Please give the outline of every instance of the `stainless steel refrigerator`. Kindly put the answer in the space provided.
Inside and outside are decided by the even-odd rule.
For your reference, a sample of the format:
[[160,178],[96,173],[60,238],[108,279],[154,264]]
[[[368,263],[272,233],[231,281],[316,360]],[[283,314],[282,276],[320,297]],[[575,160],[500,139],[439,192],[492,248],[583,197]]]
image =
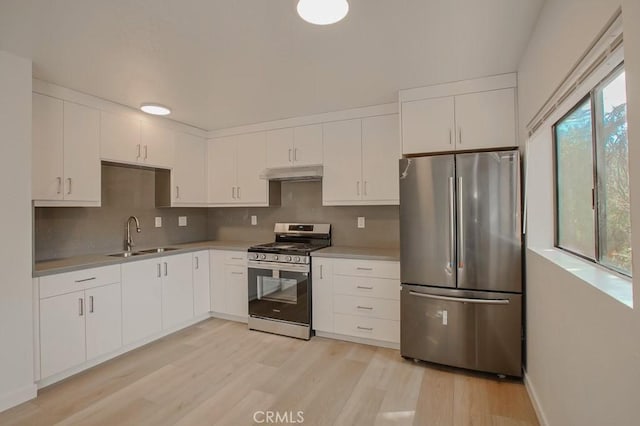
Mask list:
[[518,151],[491,152],[454,154],[402,159],[400,163],[401,303],[401,354],[405,357],[458,367],[518,377],[522,376],[522,303],[520,161]]

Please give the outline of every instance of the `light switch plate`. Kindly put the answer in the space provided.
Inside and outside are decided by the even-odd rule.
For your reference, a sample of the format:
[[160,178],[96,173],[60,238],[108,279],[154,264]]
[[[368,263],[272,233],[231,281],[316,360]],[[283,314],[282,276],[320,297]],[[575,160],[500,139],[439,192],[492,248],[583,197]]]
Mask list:
[[162,217],[155,217],[155,227],[158,228],[162,227]]
[[257,217],[256,215],[252,215],[251,218],[251,225],[255,226],[256,224],[257,226]]
[[357,227],[360,228],[365,228],[365,217],[358,217],[357,222]]
[[178,219],[178,226],[181,227],[186,227],[187,225],[187,216],[179,216]]

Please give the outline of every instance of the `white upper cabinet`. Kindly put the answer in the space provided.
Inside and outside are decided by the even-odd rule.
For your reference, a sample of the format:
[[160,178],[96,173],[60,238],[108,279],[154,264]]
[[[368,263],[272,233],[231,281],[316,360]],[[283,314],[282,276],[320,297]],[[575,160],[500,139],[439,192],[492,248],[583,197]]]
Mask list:
[[102,111],[102,118],[100,146],[101,159],[111,161],[132,164],[140,164],[169,169],[173,167],[176,132],[159,126],[151,122],[141,120],[137,117],[110,113]]
[[449,97],[420,100],[402,103],[402,150],[404,154],[415,154],[427,152],[453,151],[455,147],[454,135],[455,131],[454,110],[454,97]]
[[267,154],[267,167],[274,168],[291,167],[293,164],[293,137],[294,133],[293,128],[285,128],[268,131],[266,132]]
[[362,120],[356,119],[328,123],[324,125],[324,156],[323,189],[323,205],[349,204],[361,200],[362,189]]
[[322,151],[323,141],[323,132],[322,125],[318,124],[291,128],[277,129],[266,132],[267,148],[267,168],[277,168],[299,166],[321,165],[323,157]]
[[206,167],[207,165],[207,144],[205,140],[196,136],[184,133],[178,133],[177,136],[175,150],[175,162],[172,174],[172,205],[204,205],[207,201],[207,193],[206,189],[207,175]]
[[515,93],[516,79],[515,74],[503,75],[421,88],[400,91],[402,131],[402,153],[406,155],[450,151],[471,150],[510,147],[517,145],[516,126],[516,97]]
[[457,128],[457,142],[456,146],[458,150],[479,149],[498,147],[511,147],[516,145],[515,88],[504,89],[463,95],[455,97],[455,113]]
[[260,174],[266,167],[266,132],[257,132],[213,139],[209,141],[208,161],[208,175],[209,203],[215,205],[267,206],[269,202],[269,182],[260,178]]
[[100,118],[99,111],[85,106],[34,93],[33,98],[33,170],[32,196],[37,205],[55,205],[78,206],[96,206],[100,204],[101,196],[101,174],[99,152]]
[[398,114],[388,115],[328,123],[324,127],[324,142],[323,205],[374,205],[399,204],[398,176],[398,162],[400,155]]
[[362,200],[385,204],[399,204],[399,177],[398,166],[400,157],[399,128],[398,114],[390,115],[362,119],[362,165],[363,181]]
[[142,161],[148,165],[169,169],[173,167],[174,163],[176,132],[159,126],[150,122],[143,122],[141,128],[141,137],[140,141],[141,147]]
[[141,123],[138,118],[117,114],[108,113],[103,111],[101,114],[101,135],[100,146],[102,159],[116,162],[133,163],[137,163],[142,154],[142,148],[140,143]]

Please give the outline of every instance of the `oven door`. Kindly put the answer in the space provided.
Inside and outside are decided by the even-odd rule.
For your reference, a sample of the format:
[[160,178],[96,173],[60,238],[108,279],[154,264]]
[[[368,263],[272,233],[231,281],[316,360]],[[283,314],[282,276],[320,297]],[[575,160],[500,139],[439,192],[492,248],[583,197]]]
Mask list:
[[248,261],[248,280],[249,316],[280,320],[307,325],[310,325],[310,292],[311,288],[310,277],[310,265],[289,264],[270,262]]

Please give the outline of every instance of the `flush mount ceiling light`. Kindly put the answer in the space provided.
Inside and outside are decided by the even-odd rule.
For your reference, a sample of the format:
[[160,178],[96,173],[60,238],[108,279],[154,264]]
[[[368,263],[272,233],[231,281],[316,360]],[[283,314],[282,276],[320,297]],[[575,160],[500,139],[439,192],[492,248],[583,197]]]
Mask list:
[[145,103],[141,104],[140,108],[143,112],[154,115],[158,115],[163,116],[168,115],[172,112],[169,108],[159,104],[151,103]]
[[297,12],[303,20],[316,25],[329,25],[337,22],[343,19],[347,14],[349,10],[349,5],[347,0],[299,0],[297,6]]

